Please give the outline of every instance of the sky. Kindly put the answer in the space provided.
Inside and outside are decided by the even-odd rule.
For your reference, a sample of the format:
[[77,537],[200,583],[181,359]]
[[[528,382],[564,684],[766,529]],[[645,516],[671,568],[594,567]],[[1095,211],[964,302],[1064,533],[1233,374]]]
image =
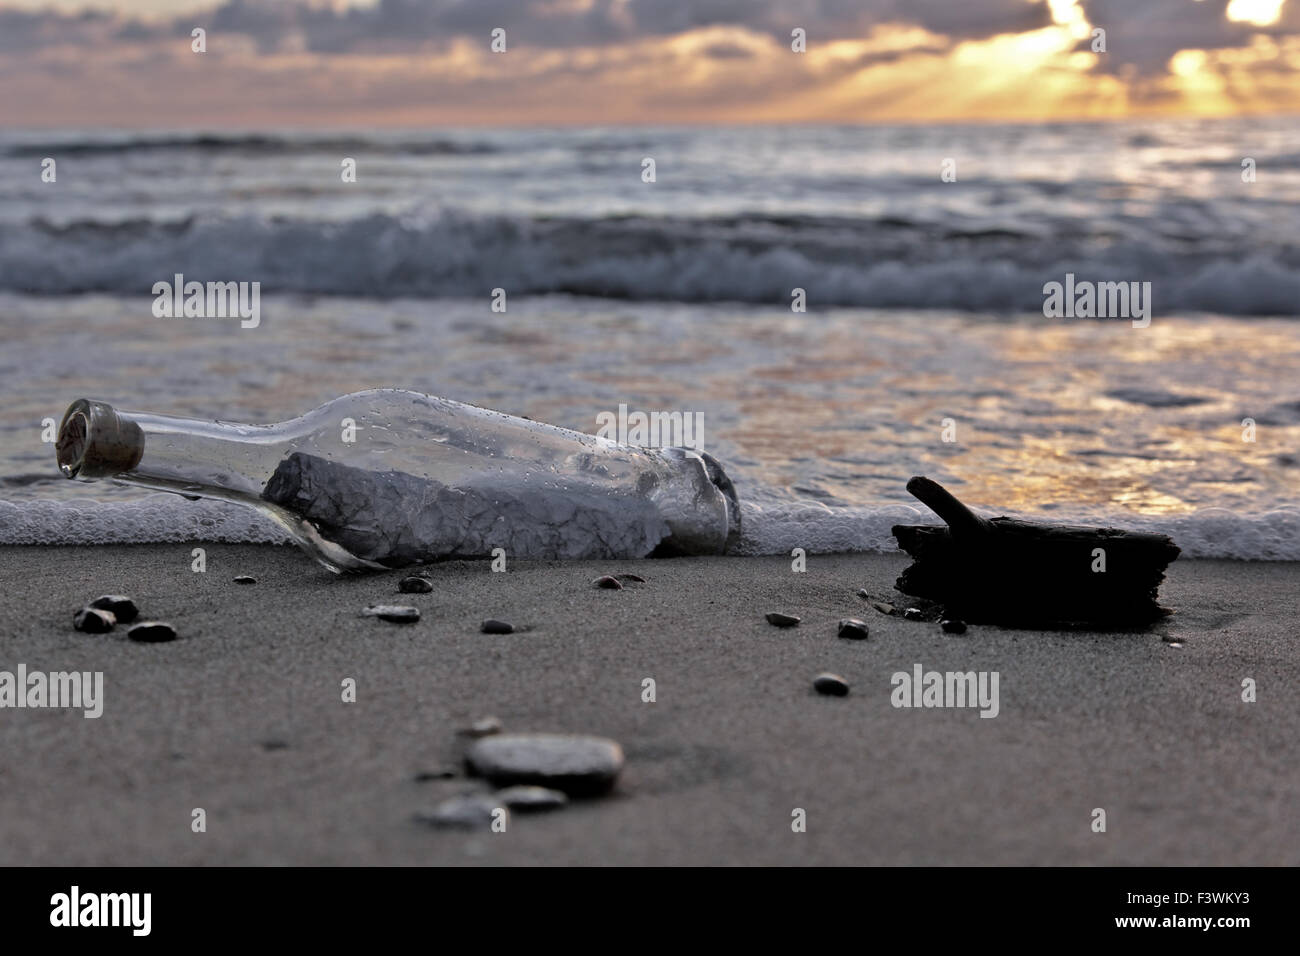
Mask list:
[[[1300,112],[1300,0],[0,0],[0,126],[37,127],[209,128],[724,123],[1019,121]],[[204,53],[193,50],[195,28],[206,31]],[[491,49],[495,30],[504,31],[504,53]],[[796,30],[806,38],[804,52],[794,51]]]

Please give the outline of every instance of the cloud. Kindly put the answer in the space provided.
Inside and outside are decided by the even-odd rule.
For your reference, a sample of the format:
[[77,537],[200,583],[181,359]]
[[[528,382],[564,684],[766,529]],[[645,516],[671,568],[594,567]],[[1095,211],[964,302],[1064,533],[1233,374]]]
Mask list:
[[[1300,0],[1290,0],[1279,23],[1269,27],[1229,21],[1226,16],[1229,0],[1078,0],[1090,24],[1106,30],[1107,52],[1099,57],[1097,69],[1112,73],[1134,72],[1144,76],[1167,73],[1170,59],[1182,49],[1208,50],[1247,46],[1255,34],[1278,36],[1300,32]],[[1090,38],[1081,42],[1079,50],[1091,50]]]
[[[1300,95],[1285,88],[1298,62],[1293,44],[1300,44],[1300,0],[1287,0],[1279,22],[1265,28],[1226,20],[1226,0],[1076,0],[1084,18],[1107,31],[1107,54],[1070,56],[1090,49],[1090,39],[1053,24],[1052,7],[1034,0],[385,0],[350,6],[324,0],[220,0],[205,9],[145,18],[134,14],[140,0],[121,0],[118,14],[5,9],[0,1],[0,70],[7,96],[0,99],[0,123],[146,123],[295,122],[665,122],[715,119],[839,121],[880,117],[1037,116],[1150,106],[1193,111],[1191,80],[1170,74],[1168,61],[1182,49],[1207,49],[1207,74],[1235,57],[1223,80],[1235,102],[1260,108],[1300,109]],[[1268,61],[1235,55],[1265,36],[1273,37],[1280,52]],[[190,54],[190,31],[197,25],[208,30],[207,55]],[[509,56],[489,53],[490,33],[499,26],[507,31]],[[796,57],[789,48],[794,27],[807,31],[808,53]]]
[[0,55],[18,54],[63,45],[92,46],[109,38],[117,27],[117,20],[107,13],[89,11],[74,15],[62,15],[48,12],[0,8]]
[[[292,0],[227,0],[208,11],[183,15],[171,21],[171,33],[184,36],[197,24],[214,32],[237,33],[248,37],[264,52],[300,47],[322,53],[371,52],[376,49],[417,49],[427,45],[443,46],[457,37],[484,41],[497,26],[506,29],[511,44],[558,49],[673,35],[715,26],[739,27],[787,41],[794,26],[804,28],[817,43],[864,37],[882,23],[914,24],[929,31],[963,39],[1036,29],[1052,22],[1046,4],[1040,0],[724,0],[592,0],[588,3],[547,0],[380,0],[375,5],[337,8]],[[52,11],[29,13],[9,12],[17,18],[0,32],[18,37],[57,33],[75,19]],[[119,35],[126,40],[156,35],[158,28],[133,20]],[[22,39],[9,43],[10,48],[20,48]]]
[[[510,46],[559,49],[629,42],[721,26],[741,28],[788,43],[792,28],[806,29],[811,44],[864,38],[882,24],[912,25],[960,41],[1040,29],[1053,23],[1046,0],[586,0],[380,0],[372,5],[335,7],[295,0],[227,0],[204,12],[184,14],[163,25],[132,19],[117,23],[117,39],[138,42],[165,33],[184,37],[198,24],[215,34],[240,34],[265,54],[287,49],[333,54],[413,51],[446,47],[459,38],[486,43],[493,28],[505,28]],[[1130,64],[1147,73],[1161,69],[1178,49],[1241,46],[1256,31],[1279,35],[1300,29],[1300,0],[1288,0],[1281,23],[1268,29],[1228,21],[1224,15],[1228,0],[1077,0],[1091,23],[1107,29],[1109,53],[1101,66],[1116,71]],[[99,42],[110,17],[102,13],[67,14],[0,9],[0,53]]]

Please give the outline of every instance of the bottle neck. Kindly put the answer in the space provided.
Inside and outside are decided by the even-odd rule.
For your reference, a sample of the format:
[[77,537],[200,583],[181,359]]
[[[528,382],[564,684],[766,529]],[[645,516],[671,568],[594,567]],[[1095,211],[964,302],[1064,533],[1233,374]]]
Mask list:
[[73,403],[66,412],[60,427],[56,445],[57,462],[64,477],[90,479],[109,477],[134,469],[141,462],[145,445],[145,436],[138,424],[104,403],[80,399]]
[[73,403],[65,414],[56,444],[57,463],[65,477],[87,479],[107,478],[184,494],[220,497],[256,496],[278,460],[278,452],[267,443],[269,427],[200,421],[182,418],[118,410],[105,403],[82,399]]

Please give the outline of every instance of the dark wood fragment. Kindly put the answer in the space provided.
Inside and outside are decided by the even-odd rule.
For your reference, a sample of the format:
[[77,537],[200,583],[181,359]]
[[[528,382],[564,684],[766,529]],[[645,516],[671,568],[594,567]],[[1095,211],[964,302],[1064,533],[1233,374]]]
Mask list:
[[[907,490],[945,520],[947,527],[897,525],[891,530],[902,548],[915,559],[894,585],[903,593],[943,603],[948,615],[969,621],[1044,626],[1084,623],[1118,626],[1147,625],[1170,612],[1158,605],[1158,589],[1167,567],[1181,552],[1167,535],[1117,529],[1045,524],[1003,517],[986,519],[976,515],[937,482],[916,476],[907,483]],[[1105,550],[1105,571],[1092,571],[1097,547]]]

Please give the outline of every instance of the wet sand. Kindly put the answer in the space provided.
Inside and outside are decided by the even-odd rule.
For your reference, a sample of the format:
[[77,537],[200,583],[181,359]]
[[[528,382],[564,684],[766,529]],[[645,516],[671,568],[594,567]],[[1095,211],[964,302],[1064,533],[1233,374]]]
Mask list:
[[[1161,596],[1178,614],[1145,634],[1049,633],[974,625],[962,636],[876,612],[855,591],[905,606],[892,585],[905,556],[813,556],[801,575],[783,557],[515,564],[503,575],[481,562],[434,566],[432,594],[396,594],[400,573],[337,579],[290,547],[208,544],[206,573],[191,571],[191,545],[0,549],[0,669],[104,671],[104,713],[98,720],[65,710],[0,709],[0,864],[1282,864],[1300,864],[1299,565],[1283,563],[1176,561]],[[437,831],[412,822],[413,815],[479,783],[464,776],[458,730],[492,714],[510,731],[562,731],[607,735],[623,744],[628,764],[614,793],[546,815],[513,815],[506,833]],[[999,672],[999,716],[981,720],[976,709],[902,709],[891,706],[891,675],[926,670]],[[181,635],[174,644],[146,645],[72,631],[72,615],[86,600],[114,591],[134,596],[145,617],[170,621]],[[424,614],[413,626],[359,616],[373,603],[412,604]],[[840,673],[853,687],[847,698],[818,697],[810,682],[823,669]],[[849,615],[865,619],[873,632],[866,643],[837,639],[836,621]],[[593,577],[625,570],[648,579],[619,592],[593,588]],[[531,627],[527,633],[488,637],[477,628],[489,616]],[[801,627],[783,631],[764,622],[768,610],[801,615]],[[1092,832],[1093,808],[1107,810],[1107,833]],[[1257,703],[1241,701],[1243,678],[1257,682]],[[190,831],[195,807],[206,810],[207,832]],[[807,831],[791,832],[793,809],[806,810]],[[341,683],[357,681],[357,702],[342,703]],[[643,679],[655,680],[656,702],[642,702]],[[454,779],[416,781],[446,768]]]

